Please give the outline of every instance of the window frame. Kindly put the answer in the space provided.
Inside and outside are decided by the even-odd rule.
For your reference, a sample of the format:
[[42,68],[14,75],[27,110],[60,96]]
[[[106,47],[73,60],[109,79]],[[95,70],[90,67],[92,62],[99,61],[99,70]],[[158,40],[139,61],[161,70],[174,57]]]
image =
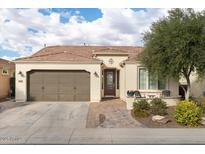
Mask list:
[[101,90],[105,89],[104,88],[104,70],[102,70],[101,75],[102,80],[101,83]]
[[[159,89],[159,84],[160,80],[158,79],[156,79],[157,87],[156,89],[150,89],[150,76],[148,71],[146,67],[145,67],[139,66],[141,67],[138,67],[137,71],[138,85],[139,86],[137,86],[139,90],[151,90],[149,91],[156,90],[163,90],[167,89],[167,81],[169,80],[165,79],[165,88],[163,89]],[[146,79],[146,88],[145,89],[141,89],[140,86],[140,69],[145,69],[147,74]]]
[[117,81],[116,85],[117,83],[116,88],[118,91],[120,88],[120,70],[116,70],[116,75]]
[[141,89],[140,86],[140,69],[145,69],[146,73],[148,73],[146,68],[144,67],[139,67],[138,70],[138,89],[143,90],[147,90],[147,86],[148,78],[146,78],[146,82],[145,85],[146,89]]

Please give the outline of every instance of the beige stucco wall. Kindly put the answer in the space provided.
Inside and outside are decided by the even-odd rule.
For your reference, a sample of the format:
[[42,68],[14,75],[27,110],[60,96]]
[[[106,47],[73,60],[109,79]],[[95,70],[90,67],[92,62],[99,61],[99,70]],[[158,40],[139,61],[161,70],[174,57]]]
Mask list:
[[[191,87],[191,96],[198,97],[203,96],[203,92],[205,91],[205,79],[198,79],[198,74],[197,76],[196,72],[194,72],[190,75]],[[182,79],[181,82],[182,83],[186,84],[186,80],[184,79]]]
[[137,76],[138,72],[137,74],[137,66],[139,66],[139,64],[126,64],[125,67],[125,86],[126,84],[125,88],[125,92],[127,92],[129,90],[136,90],[138,89],[137,80],[138,82]]
[[[205,79],[198,79],[198,74],[197,76],[196,72],[192,72],[190,76],[191,88],[191,96],[195,97],[199,97],[203,96],[203,92],[205,91]],[[180,80],[180,84],[185,85],[188,83],[186,81],[185,78],[181,78]]]
[[[26,101],[27,97],[27,72],[31,70],[75,70],[85,70],[89,72],[90,72],[90,94],[91,102],[99,102],[101,99],[101,76],[100,78],[101,72],[101,64],[76,64],[56,63],[16,63],[16,101]],[[24,76],[23,77],[19,74],[17,74],[21,71]],[[95,73],[95,71],[98,75],[97,77],[94,73]]]
[[[100,59],[103,63],[104,64],[102,70],[104,69],[108,69],[108,68],[112,69],[116,69],[120,71],[120,80],[119,85],[120,83],[119,91],[117,88],[116,91],[116,97],[120,97],[122,100],[124,97],[124,91],[125,85],[124,74],[124,70],[125,68],[119,65],[122,63],[122,62],[128,58],[128,56],[126,55],[98,55],[96,58]],[[112,64],[110,63],[109,62],[110,59],[113,59],[113,63]],[[102,89],[101,92],[102,92],[102,96],[104,96],[104,89]],[[117,81],[117,80],[118,79],[114,80]],[[116,76],[117,78],[117,75]]]
[[198,97],[204,96],[203,95],[204,90],[205,92],[205,80],[198,81],[197,78],[195,81],[191,83],[191,96]]
[[179,82],[175,79],[168,79],[166,87],[167,87],[167,90],[168,88],[171,92],[171,96],[174,97],[178,97],[179,95]]
[[[8,75],[4,75],[0,74],[0,99],[3,98],[7,97],[9,93],[9,92],[10,82],[9,84],[10,80],[10,76]],[[0,72],[1,74],[1,70],[0,68]]]

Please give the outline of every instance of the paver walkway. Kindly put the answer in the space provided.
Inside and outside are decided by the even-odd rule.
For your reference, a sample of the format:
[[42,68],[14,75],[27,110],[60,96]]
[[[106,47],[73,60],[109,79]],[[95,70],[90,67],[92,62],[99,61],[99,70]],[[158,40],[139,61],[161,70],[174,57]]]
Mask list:
[[[130,111],[126,109],[126,103],[119,99],[114,99],[108,100],[110,99],[102,101],[99,103],[91,103],[89,107],[88,117],[87,119],[87,123],[86,127],[89,128],[97,128],[95,127],[102,128],[136,128],[143,127],[143,125],[137,121],[131,116]],[[105,119],[103,123],[100,123],[99,120],[99,116],[100,114],[105,116]]]

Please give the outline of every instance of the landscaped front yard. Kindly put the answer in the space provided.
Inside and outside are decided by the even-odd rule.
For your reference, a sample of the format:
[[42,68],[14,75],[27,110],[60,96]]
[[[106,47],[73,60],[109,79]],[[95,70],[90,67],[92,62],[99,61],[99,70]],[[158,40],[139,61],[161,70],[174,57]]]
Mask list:
[[[135,118],[135,119],[141,123],[146,127],[151,128],[189,128],[178,124],[177,124],[173,114],[175,109],[175,106],[171,106],[173,107],[168,107],[167,110],[167,115],[164,116],[165,118],[171,120],[169,121],[165,124],[164,123],[156,122],[152,121],[152,116],[154,115],[148,115],[150,116],[142,118],[136,117]],[[205,126],[201,125],[199,126],[197,127],[199,128],[205,128]],[[132,115],[134,117],[133,112]]]
[[175,107],[168,107],[167,110],[167,115],[163,116],[168,120],[170,120],[165,124],[166,123],[155,122],[152,120],[152,116],[154,115],[150,115],[147,117],[135,117],[133,112],[131,112],[133,117],[138,121],[142,123],[145,126],[149,128],[183,128],[183,126],[177,124],[174,118],[173,114]]
[[141,123],[146,127],[151,128],[189,128],[193,127],[198,128],[205,128],[204,122],[205,122],[204,104],[203,99],[199,99],[194,101],[188,100],[190,101],[182,101],[178,102],[176,106],[170,106],[168,107],[165,102],[160,99],[154,99],[150,102],[148,103],[145,98],[144,100],[139,100],[135,102],[134,101],[133,109],[131,112],[132,117],[134,118]]
[[[126,103],[118,99],[103,100],[99,103],[90,103],[89,110],[87,118],[87,122],[86,127],[89,128],[141,128],[139,127],[148,128],[192,128],[190,127],[199,128],[205,128],[205,126],[201,124],[204,115],[202,111],[200,110],[200,113],[195,113],[195,112],[202,108],[197,105],[193,104],[193,102],[181,102],[181,106],[178,110],[178,116],[176,117],[176,106],[167,107],[166,102],[161,102],[161,100],[157,99],[154,101],[149,103],[145,101],[141,101],[140,103],[135,102],[134,109],[130,111],[126,109]],[[177,118],[179,122],[176,122],[176,118]],[[181,120],[181,125],[180,123]]]

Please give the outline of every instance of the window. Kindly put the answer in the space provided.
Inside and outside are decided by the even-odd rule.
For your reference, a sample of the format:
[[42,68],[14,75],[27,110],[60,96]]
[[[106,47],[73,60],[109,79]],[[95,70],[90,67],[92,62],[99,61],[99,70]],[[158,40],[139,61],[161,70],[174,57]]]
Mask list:
[[117,89],[119,89],[119,80],[120,76],[119,72],[121,71],[117,70]]
[[159,80],[155,78],[152,77],[148,72],[146,68],[139,68],[139,89],[144,90],[149,89],[153,90],[157,90],[160,89],[158,90],[166,89],[166,80]]
[[2,71],[2,75],[9,75],[9,70],[7,68],[3,68]]
[[102,88],[103,90],[104,88],[104,70],[102,70],[102,83],[101,81],[102,85],[101,84]]
[[139,71],[139,89],[148,89],[146,88],[147,78],[147,74],[148,76],[146,69],[144,68],[140,68]]
[[162,90],[166,89],[166,81],[164,80],[159,80],[158,83],[158,87],[161,91]]
[[157,79],[153,78],[150,76],[149,77],[149,85],[148,83],[149,89],[158,89]]

